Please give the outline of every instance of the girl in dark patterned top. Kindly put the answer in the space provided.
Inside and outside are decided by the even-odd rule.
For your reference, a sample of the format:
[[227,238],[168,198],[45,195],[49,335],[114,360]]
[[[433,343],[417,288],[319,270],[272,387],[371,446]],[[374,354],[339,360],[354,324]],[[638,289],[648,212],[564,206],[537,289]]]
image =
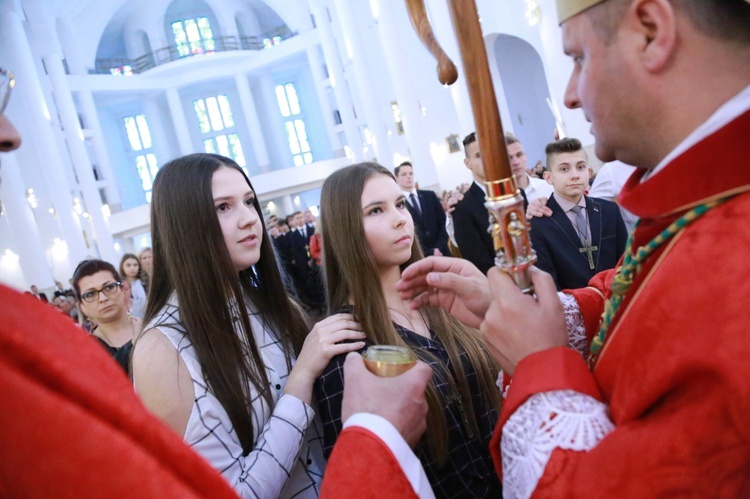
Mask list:
[[[321,199],[321,218],[323,222],[323,255],[329,312],[351,310],[367,335],[367,343],[406,346],[434,369],[433,379],[427,389],[428,411],[428,430],[416,450],[437,497],[501,497],[501,486],[495,473],[489,451],[489,444],[499,411],[500,399],[495,383],[496,367],[482,345],[479,333],[463,325],[440,309],[411,310],[408,302],[401,299],[395,287],[403,269],[423,256],[419,244],[415,244],[414,225],[403,194],[389,171],[376,163],[362,163],[336,171],[324,182]],[[316,384],[316,394],[324,426],[324,443],[326,454],[330,453],[342,426],[340,418],[343,389],[343,355],[333,358]]]

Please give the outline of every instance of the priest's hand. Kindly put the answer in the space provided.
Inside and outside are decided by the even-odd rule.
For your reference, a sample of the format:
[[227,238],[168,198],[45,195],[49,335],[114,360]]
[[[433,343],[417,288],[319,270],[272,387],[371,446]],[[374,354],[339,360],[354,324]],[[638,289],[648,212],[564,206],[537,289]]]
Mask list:
[[544,197],[540,197],[529,202],[526,212],[526,218],[530,220],[535,217],[539,218],[548,217],[552,216],[553,212],[546,204],[549,198]]
[[532,266],[531,275],[536,295],[530,296],[522,293],[509,275],[498,268],[490,269],[488,275],[490,290],[493,299],[480,328],[485,344],[493,358],[498,362],[505,373],[512,376],[518,363],[527,356],[536,352],[560,346],[566,346],[568,342],[565,318],[562,305],[558,296],[554,281],[550,275]]
[[409,445],[413,448],[426,430],[426,417],[428,408],[425,396],[425,389],[432,376],[433,370],[426,364],[418,360],[415,366],[399,376],[387,378],[377,376],[368,371],[361,356],[356,353],[349,353],[344,364],[344,392],[342,406],[342,421],[346,421],[351,415],[358,413],[371,413],[387,419],[399,432]]
[[442,308],[457,319],[470,327],[478,328],[490,304],[491,300],[487,278],[470,262],[464,259],[444,257],[428,257],[412,264],[403,271],[401,278],[396,285],[402,299],[411,300],[411,309],[429,306]]

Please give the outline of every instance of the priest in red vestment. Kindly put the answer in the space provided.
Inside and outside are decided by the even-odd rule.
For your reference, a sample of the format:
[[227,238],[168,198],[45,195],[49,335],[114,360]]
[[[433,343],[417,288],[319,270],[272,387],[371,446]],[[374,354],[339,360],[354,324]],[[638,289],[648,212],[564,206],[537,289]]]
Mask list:
[[404,271],[399,289],[418,306],[442,306],[465,321],[480,325],[485,341],[506,373],[513,375],[492,445],[497,471],[503,478],[504,494],[510,497],[639,497],[668,496],[749,497],[750,493],[750,346],[746,310],[750,300],[750,224],[750,3],[742,0],[558,0],[565,50],[575,64],[565,98],[567,107],[582,108],[596,138],[596,154],[604,161],[618,160],[639,166],[619,197],[622,206],[641,218],[618,270],[596,275],[588,288],[557,294],[549,275],[534,271],[535,298],[520,293],[509,276],[494,268],[486,282],[467,262],[430,258]]

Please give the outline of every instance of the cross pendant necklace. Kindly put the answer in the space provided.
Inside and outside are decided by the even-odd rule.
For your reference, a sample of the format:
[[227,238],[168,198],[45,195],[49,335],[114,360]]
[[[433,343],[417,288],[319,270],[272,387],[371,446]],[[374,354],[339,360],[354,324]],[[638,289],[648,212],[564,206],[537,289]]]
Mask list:
[[578,249],[581,254],[586,253],[587,258],[589,263],[589,268],[593,271],[595,268],[593,257],[593,252],[598,250],[598,246],[592,246],[590,239],[583,239],[583,247]]

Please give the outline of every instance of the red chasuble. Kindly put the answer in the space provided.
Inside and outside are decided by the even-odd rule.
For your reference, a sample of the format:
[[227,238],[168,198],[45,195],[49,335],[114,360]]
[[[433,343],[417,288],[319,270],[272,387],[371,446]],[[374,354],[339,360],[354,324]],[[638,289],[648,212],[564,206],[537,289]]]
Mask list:
[[321,490],[321,499],[365,499],[370,498],[409,499],[417,497],[411,485],[391,451],[375,434],[361,427],[352,426],[344,430],[339,436],[326,468]]
[[[641,218],[633,247],[643,246],[683,214],[700,204],[729,195],[735,195],[677,234],[644,262],[615,317],[592,372],[578,353],[562,348],[539,352],[524,359],[518,366],[491,446],[496,466],[501,473],[499,439],[505,422],[531,395],[545,391],[569,389],[593,396],[607,404],[615,429],[588,452],[554,450],[534,493],[541,497],[651,497],[655,496],[750,497],[750,274],[750,111],[697,144],[641,185],[643,171],[634,173],[620,195],[621,205]],[[572,292],[581,306],[589,338],[597,332],[604,299],[591,288]],[[611,274],[590,283],[608,298]]]
[[237,497],[235,492],[219,473],[190,448],[171,430],[149,413],[138,399],[128,378],[99,344],[58,311],[34,299],[0,286],[0,425],[0,497],[180,497]]

